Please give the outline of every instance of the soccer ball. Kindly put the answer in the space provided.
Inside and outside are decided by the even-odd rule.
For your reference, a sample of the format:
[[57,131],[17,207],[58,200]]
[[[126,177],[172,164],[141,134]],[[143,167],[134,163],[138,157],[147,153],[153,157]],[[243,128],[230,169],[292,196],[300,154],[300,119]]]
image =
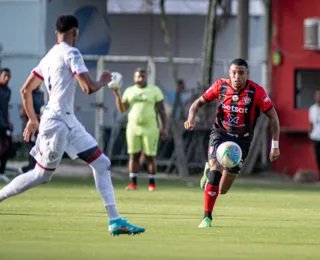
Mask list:
[[216,157],[219,163],[225,168],[232,168],[238,165],[240,162],[242,158],[242,151],[239,145],[234,142],[230,141],[228,141],[221,143],[218,147],[216,153]]
[[108,87],[111,88],[121,88],[123,84],[123,79],[122,74],[121,74],[118,72],[112,72],[111,75],[112,75],[112,79],[110,83],[108,83]]

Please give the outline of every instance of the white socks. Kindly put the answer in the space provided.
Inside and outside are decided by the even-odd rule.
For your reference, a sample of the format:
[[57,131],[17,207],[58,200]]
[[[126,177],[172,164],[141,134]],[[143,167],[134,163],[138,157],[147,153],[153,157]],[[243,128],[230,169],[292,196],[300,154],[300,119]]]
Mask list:
[[[102,198],[108,214],[109,220],[121,218],[117,209],[114,195],[114,191],[111,179],[110,170],[110,159],[103,154],[89,165],[92,168],[95,181],[96,187],[99,193]],[[40,166],[36,165],[36,167],[28,172],[20,175],[15,178],[7,185],[0,190],[0,202],[10,197],[21,193],[31,188],[43,183],[50,181],[53,175],[53,171],[48,171],[41,168]]]
[[36,167],[28,172],[20,175],[15,178],[7,185],[0,190],[0,202],[10,197],[21,193],[31,188],[43,183],[50,181],[51,178],[53,174],[53,171],[48,171],[41,168],[40,166],[36,165]]
[[91,163],[89,165],[92,169],[96,187],[103,201],[108,213],[109,220],[112,220],[120,218],[119,212],[118,211],[116,207],[116,204],[114,194],[114,189],[112,184],[110,172],[110,168],[111,164],[109,158],[103,154]]

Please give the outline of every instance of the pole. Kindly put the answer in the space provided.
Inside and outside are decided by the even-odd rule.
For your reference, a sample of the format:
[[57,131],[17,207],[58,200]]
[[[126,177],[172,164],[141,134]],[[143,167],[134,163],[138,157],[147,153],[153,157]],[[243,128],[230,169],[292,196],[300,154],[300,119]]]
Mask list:
[[[104,87],[97,92],[96,91],[96,96],[95,125],[95,137],[97,141],[98,145],[98,146],[102,151],[104,148]],[[100,57],[97,63],[97,70],[96,68],[97,79],[99,79],[101,74],[103,70],[103,59],[101,58]]]
[[272,27],[272,1],[270,0],[265,0],[265,25],[264,29],[265,39],[265,51],[264,49],[265,55],[264,56],[265,62],[265,76],[264,74],[265,80],[265,86],[264,86],[268,94],[272,93],[271,92],[271,81],[270,83],[271,77],[271,66],[270,62],[271,50]]
[[[272,0],[266,0],[264,1],[265,11],[265,24],[264,29],[265,41],[264,60],[265,58],[263,76],[264,80],[263,82],[263,86],[268,94],[271,94],[271,65],[270,61],[271,53],[271,49],[272,27]],[[267,166],[269,162],[268,153],[269,149],[269,145],[268,126],[263,130],[263,135],[261,149],[261,164],[265,167]]]
[[1,56],[3,48],[3,45],[0,41],[0,70],[2,66],[2,56]]
[[237,46],[237,57],[240,58],[247,60],[248,58],[248,49],[249,29],[249,0],[239,0],[238,3],[237,25],[237,34],[236,38]]

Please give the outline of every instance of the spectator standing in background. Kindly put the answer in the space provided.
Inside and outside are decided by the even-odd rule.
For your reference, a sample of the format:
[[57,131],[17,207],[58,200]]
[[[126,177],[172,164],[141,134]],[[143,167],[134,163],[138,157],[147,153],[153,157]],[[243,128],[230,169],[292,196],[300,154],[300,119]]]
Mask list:
[[10,69],[6,68],[0,69],[0,181],[8,183],[11,180],[5,175],[5,171],[6,165],[8,158],[8,153],[10,148],[11,142],[11,135],[12,125],[9,118],[9,103],[11,96],[11,91],[8,86],[9,80],[10,82],[11,74]]
[[[38,120],[40,123],[41,109],[44,104],[44,94],[40,89],[40,85],[39,87],[35,89],[32,93],[33,102],[33,106]],[[29,164],[24,166],[19,169],[19,173],[23,173],[27,172],[35,167],[36,163],[36,160],[29,154],[29,161],[28,159]],[[28,121],[28,117],[25,110],[23,106],[21,108],[20,114],[23,126],[22,127],[24,130]],[[36,132],[35,139],[28,142],[28,148],[29,152],[30,152],[35,143],[36,137],[37,139],[38,132]]]
[[188,112],[189,107],[187,107],[188,103],[189,96],[190,96],[185,87],[185,83],[183,79],[178,79],[176,85],[176,89],[169,91],[168,96],[168,102],[171,107],[172,111],[175,101],[176,94],[179,97],[176,110],[175,113],[174,118],[178,120],[184,120],[187,118]]
[[312,141],[316,158],[318,169],[319,172],[320,168],[320,91],[316,91],[314,95],[314,99],[315,103],[309,108],[309,124],[310,122],[309,136]]
[[[153,192],[156,188],[155,182],[156,168],[156,158],[159,136],[160,133],[162,139],[167,139],[166,120],[166,116],[163,101],[163,94],[159,87],[151,85],[147,83],[147,71],[138,67],[134,74],[134,79],[135,85],[128,87],[121,98],[119,89],[115,88],[112,89],[116,98],[116,104],[118,111],[122,113],[129,110],[128,117],[128,121],[126,131],[126,137],[128,149],[128,154],[130,155],[129,164],[129,175],[131,179],[131,183],[126,188],[126,190],[133,190],[137,189],[137,176],[140,170],[140,159],[143,152],[146,161],[149,178],[148,190]],[[159,113],[161,120],[161,128],[159,132],[157,113]]]

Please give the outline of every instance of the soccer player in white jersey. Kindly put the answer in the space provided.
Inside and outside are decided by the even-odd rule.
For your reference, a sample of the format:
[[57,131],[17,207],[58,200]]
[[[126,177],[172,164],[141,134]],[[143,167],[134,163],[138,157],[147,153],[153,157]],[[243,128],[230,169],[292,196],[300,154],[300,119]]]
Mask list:
[[[87,162],[92,169],[97,190],[101,196],[107,211],[109,219],[109,232],[113,235],[143,233],[145,229],[131,224],[121,218],[117,209],[110,174],[110,160],[98,149],[96,141],[76,118],[74,114],[74,96],[76,88],[78,82],[82,90],[87,94],[94,93],[111,81],[111,73],[103,72],[98,82],[91,79],[80,52],[74,46],[78,36],[78,21],[74,16],[64,15],[57,18],[56,27],[57,44],[51,49],[32,72],[21,89],[22,102],[29,119],[23,134],[26,142],[32,139],[39,127],[39,133],[35,145],[30,154],[36,159],[37,164],[33,170],[18,176],[0,191],[0,202],[10,197],[21,193],[40,184],[50,181],[54,171],[60,163],[63,153],[67,152],[71,159],[79,158]],[[40,85],[44,81],[49,94],[49,101],[39,124],[33,106],[32,91]]]

